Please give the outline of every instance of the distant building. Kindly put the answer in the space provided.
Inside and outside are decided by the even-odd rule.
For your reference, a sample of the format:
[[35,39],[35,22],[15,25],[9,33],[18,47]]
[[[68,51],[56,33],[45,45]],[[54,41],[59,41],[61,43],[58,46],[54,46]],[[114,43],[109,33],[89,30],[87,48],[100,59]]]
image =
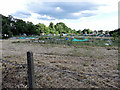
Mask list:
[[67,34],[62,33],[62,36],[67,36]]
[[99,30],[98,33],[99,35],[103,34],[104,31],[103,30]]
[[105,32],[107,31],[103,31],[103,34],[107,33]]
[[41,35],[46,35],[43,33],[41,33]]
[[24,32],[23,36],[27,36]]
[[98,34],[98,31],[94,30],[93,34],[96,34],[94,35]]

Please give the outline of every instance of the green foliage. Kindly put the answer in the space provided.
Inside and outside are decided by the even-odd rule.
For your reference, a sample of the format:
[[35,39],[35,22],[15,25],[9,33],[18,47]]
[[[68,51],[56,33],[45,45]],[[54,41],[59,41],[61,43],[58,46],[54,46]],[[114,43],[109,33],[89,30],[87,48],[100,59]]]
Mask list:
[[60,32],[59,33],[59,34],[66,33],[64,34],[68,33],[72,33],[71,30],[72,32],[71,28],[68,28],[64,23],[60,22],[61,23],[57,23],[55,26],[56,31]]
[[27,22],[27,23],[24,21],[20,19],[16,19],[9,15],[10,16],[6,17],[2,15],[2,38],[8,38],[13,36],[22,35],[24,34],[29,35],[38,34],[39,33],[38,30],[37,30],[35,25],[31,22]]
[[81,32],[83,32],[83,34],[92,34],[93,32],[93,31],[89,29],[85,29]]
[[105,31],[105,34],[109,34],[109,31]]
[[78,29],[77,34],[81,34],[81,32],[83,31],[79,30]]
[[35,34],[33,35],[39,34],[39,32],[36,28],[34,24],[32,22],[28,22],[27,21],[26,26],[27,29],[25,33],[28,35],[32,35]]
[[45,30],[44,32],[47,36],[50,32],[49,27],[45,27]]
[[[50,23],[48,27],[45,25],[41,23],[35,25],[31,22],[26,22],[20,19],[13,18],[10,14],[8,17],[2,15],[2,38],[8,38],[14,36],[26,35],[25,34],[28,36],[31,35],[42,35],[44,32],[44,35],[53,34],[51,35],[56,34],[56,35],[60,34],[61,37],[64,32],[64,34],[75,35],[81,35],[82,33],[85,34],[92,34],[93,32],[92,30],[88,29],[84,29],[83,31],[81,30],[76,31],[75,29],[72,29],[66,26],[65,23],[61,22],[60,22],[55,25],[53,24],[55,23],[51,22]],[[114,32],[115,31],[111,32],[106,32],[106,34],[110,33],[108,34],[112,35],[112,33],[115,40],[117,36],[116,37],[116,33],[114,34],[113,34]],[[97,31],[101,34],[103,33],[103,30],[101,30]]]
[[112,35],[112,36],[114,39],[115,41],[117,39],[119,35],[118,36],[118,32],[114,32]]
[[45,31],[45,27],[47,27],[43,24],[40,23],[36,25],[36,29],[41,33],[44,33]]
[[99,30],[99,32],[98,30],[99,34],[103,34],[103,30]]
[[26,34],[27,36],[32,35],[41,35],[43,32],[45,35],[52,34],[56,34],[56,35],[64,33],[65,34],[69,33],[70,34],[77,34],[76,30],[74,29],[73,31],[72,29],[67,27],[63,22],[57,23],[55,26],[54,23],[51,22],[49,26],[47,28],[45,25],[41,23],[35,25],[31,22],[26,22],[20,19],[16,19],[14,18],[10,15],[7,17],[2,15],[2,35],[3,37],[1,38],[8,38],[13,36],[17,36]]

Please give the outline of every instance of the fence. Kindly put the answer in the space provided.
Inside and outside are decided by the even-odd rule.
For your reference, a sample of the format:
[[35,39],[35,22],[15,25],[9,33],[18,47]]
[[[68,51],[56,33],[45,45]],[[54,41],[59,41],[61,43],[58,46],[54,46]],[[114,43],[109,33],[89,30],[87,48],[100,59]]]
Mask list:
[[[90,83],[93,84],[95,84],[91,79],[90,77],[96,77],[100,79],[101,78],[110,78],[115,79],[115,78],[119,79],[120,77],[118,76],[113,76],[105,74],[101,75],[103,74],[97,74],[87,73],[81,72],[71,71],[65,68],[60,69],[53,67],[52,67],[48,65],[41,65],[35,64],[35,65],[34,67],[33,53],[31,52],[27,52],[27,64],[18,64],[14,63],[4,60],[0,59],[1,62],[8,63],[17,67],[26,67],[27,65],[28,69],[28,87],[32,89],[34,88],[41,87],[68,87],[67,83],[69,83],[69,87],[82,87],[83,84],[84,86],[86,82],[89,88]],[[101,82],[106,86],[114,88],[118,88],[117,86],[113,85],[110,84],[103,81]],[[63,82],[63,84],[60,83]],[[34,70],[35,68],[35,72]],[[57,83],[58,81],[58,85]],[[54,82],[54,86],[53,84]],[[63,81],[64,80],[66,81]]]

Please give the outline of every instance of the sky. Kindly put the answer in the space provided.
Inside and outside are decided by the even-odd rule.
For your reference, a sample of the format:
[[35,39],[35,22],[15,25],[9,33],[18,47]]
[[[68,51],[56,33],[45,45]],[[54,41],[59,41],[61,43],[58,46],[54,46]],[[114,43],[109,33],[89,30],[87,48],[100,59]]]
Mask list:
[[78,29],[82,30],[86,28],[86,29],[97,30],[105,30],[103,31],[110,30],[108,31],[114,30],[118,28],[118,4],[119,0],[45,0],[47,1],[43,0],[1,0],[0,3],[0,14],[1,14],[6,16],[11,15],[15,18],[21,19],[25,21],[29,21],[34,23],[35,24],[42,23],[48,26],[50,22],[53,22],[55,24],[61,22],[65,23],[67,26],[73,29],[80,30]]

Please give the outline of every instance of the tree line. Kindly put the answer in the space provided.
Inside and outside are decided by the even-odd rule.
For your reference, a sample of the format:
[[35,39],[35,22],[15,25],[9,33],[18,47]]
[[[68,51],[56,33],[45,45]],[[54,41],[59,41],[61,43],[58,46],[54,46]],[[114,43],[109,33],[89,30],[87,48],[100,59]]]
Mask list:
[[[22,35],[26,34],[27,36],[32,35],[40,35],[44,33],[46,35],[50,34],[54,34],[58,35],[59,34],[61,35],[62,33],[67,34],[71,34],[69,35],[75,34],[73,35],[80,34],[92,34],[93,32],[93,31],[89,29],[79,30],[72,29],[68,27],[62,22],[60,22],[55,25],[53,24],[55,23],[50,22],[49,26],[47,26],[41,23],[35,25],[31,22],[28,21],[26,22],[21,19],[19,19],[13,18],[10,14],[8,17],[1,15],[2,17],[2,38],[3,38]],[[105,32],[107,33],[105,34],[110,33],[111,36],[115,31],[116,33],[116,30],[113,31],[109,32]],[[102,30],[97,31],[101,33],[104,31]]]

